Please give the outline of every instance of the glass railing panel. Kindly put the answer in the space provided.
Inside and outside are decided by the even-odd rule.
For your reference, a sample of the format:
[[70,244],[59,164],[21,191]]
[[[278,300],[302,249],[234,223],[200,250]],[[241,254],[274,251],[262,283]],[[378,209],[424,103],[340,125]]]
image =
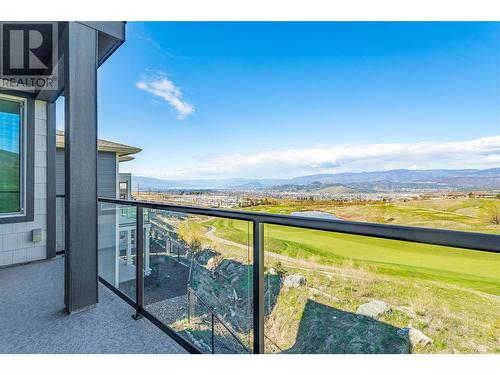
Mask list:
[[[191,215],[175,212],[147,209],[149,221],[144,227],[146,239],[144,249],[145,259],[144,302],[145,310],[166,325],[177,332],[203,352],[212,353],[248,353],[251,346],[253,321],[252,306],[252,268],[251,223],[243,221],[220,219],[214,217]],[[236,234],[237,239],[223,239],[227,227]]]
[[[500,302],[500,254],[464,249],[273,225],[265,225],[265,351],[269,353],[498,353]],[[226,231],[228,238],[233,234]]]
[[99,202],[98,207],[98,268],[100,277],[135,301],[136,297],[136,266],[137,262],[136,255],[136,208],[131,206],[127,206],[110,203]]

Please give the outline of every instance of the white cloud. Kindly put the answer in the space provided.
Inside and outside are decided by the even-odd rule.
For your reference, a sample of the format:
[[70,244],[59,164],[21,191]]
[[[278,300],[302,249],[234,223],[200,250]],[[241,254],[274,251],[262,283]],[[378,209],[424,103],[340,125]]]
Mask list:
[[500,166],[500,136],[494,136],[467,141],[400,143],[349,144],[277,151],[268,151],[249,154],[220,154],[203,157],[194,168],[186,168],[181,171],[157,171],[156,176],[167,178],[217,178],[240,177],[266,178],[271,177],[293,177],[303,175],[320,173],[355,172],[394,169],[428,169],[443,168],[448,169],[471,168],[491,168]]
[[149,37],[141,35],[142,34],[135,34],[136,37],[140,40],[150,44],[151,45],[155,48],[159,50],[163,49],[162,48],[156,41]]
[[194,106],[183,100],[182,92],[180,88],[175,85],[164,73],[158,73],[154,76],[146,78],[136,83],[136,87],[153,95],[161,98],[177,111],[177,118],[184,119],[195,111]]

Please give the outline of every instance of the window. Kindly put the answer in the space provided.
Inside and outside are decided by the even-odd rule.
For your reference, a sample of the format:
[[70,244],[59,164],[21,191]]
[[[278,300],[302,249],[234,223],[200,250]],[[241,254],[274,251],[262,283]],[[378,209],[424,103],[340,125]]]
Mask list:
[[26,172],[25,157],[25,149],[26,145],[25,138],[25,101],[23,100],[1,95],[0,98],[0,217],[4,217],[25,215],[26,198],[25,189]]
[[128,199],[128,182],[124,181],[126,182],[120,182],[119,185],[119,198],[122,199]]

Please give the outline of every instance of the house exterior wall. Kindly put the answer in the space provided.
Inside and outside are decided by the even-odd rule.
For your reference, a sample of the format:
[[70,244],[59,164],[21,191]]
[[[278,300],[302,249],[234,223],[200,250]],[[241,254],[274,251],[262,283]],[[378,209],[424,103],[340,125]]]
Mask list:
[[[26,222],[0,224],[0,266],[3,266],[45,259],[47,252],[46,246],[47,242],[47,134],[47,119],[46,102],[37,100],[35,103],[35,109],[34,113],[35,121],[35,144],[34,167],[34,220]],[[36,243],[32,242],[32,229],[42,229],[42,240]]]
[[[118,165],[116,153],[99,151],[98,156],[98,197],[116,198]],[[64,195],[65,190],[64,185],[64,172],[65,168],[64,155],[64,149],[57,149],[56,156],[56,195]]]
[[[117,189],[118,162],[116,153],[99,151],[98,156],[98,197],[116,198]],[[99,233],[99,241],[106,247],[115,246],[115,235],[106,235],[115,231],[114,226],[116,221],[114,218],[104,217],[100,214],[98,227]],[[64,198],[58,197],[56,200],[56,251],[63,251],[65,246],[64,231]],[[56,154],[56,194],[60,196],[65,194],[64,181],[64,172],[65,168],[64,157],[64,149],[57,149]]]

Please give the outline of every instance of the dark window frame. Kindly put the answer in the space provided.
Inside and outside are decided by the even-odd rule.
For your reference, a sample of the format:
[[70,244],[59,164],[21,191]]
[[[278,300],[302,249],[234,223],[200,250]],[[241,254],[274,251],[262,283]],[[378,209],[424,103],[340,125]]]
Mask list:
[[11,215],[4,213],[0,215],[0,224],[27,222],[34,221],[34,168],[35,146],[35,116],[34,99],[27,95],[13,95],[0,91],[0,94],[5,94],[12,97],[13,99],[22,100],[25,104],[25,120],[22,125],[26,128],[23,129],[25,139],[22,151],[25,154],[21,156],[24,165],[25,165],[23,173],[22,199],[24,200],[23,209],[23,213]]

